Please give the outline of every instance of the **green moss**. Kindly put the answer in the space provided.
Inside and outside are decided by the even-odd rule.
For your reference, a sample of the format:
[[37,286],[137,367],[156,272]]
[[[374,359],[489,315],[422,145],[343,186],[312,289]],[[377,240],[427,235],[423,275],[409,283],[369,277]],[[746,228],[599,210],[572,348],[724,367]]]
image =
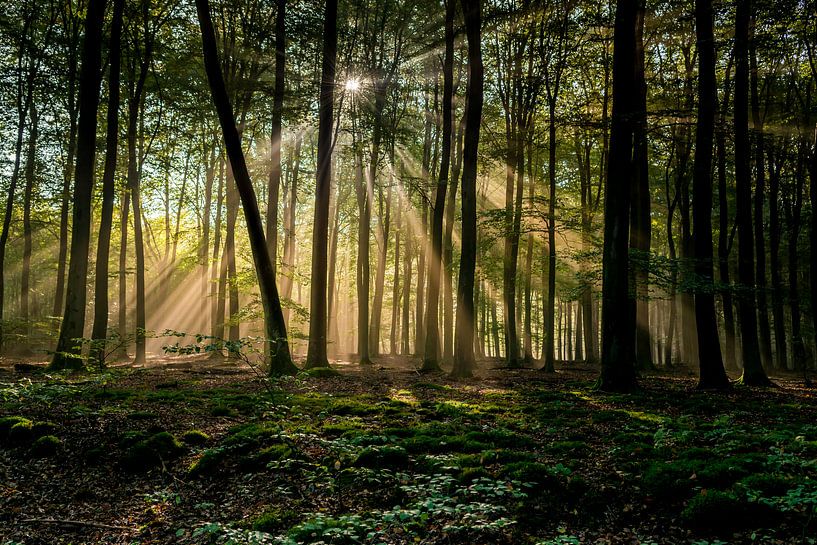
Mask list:
[[34,438],[33,427],[33,423],[29,420],[24,420],[18,422],[11,427],[8,434],[9,441],[12,443],[25,443],[29,442]]
[[779,474],[761,473],[747,476],[739,481],[739,485],[749,490],[757,492],[766,497],[781,496],[786,494],[793,484],[793,478]]
[[240,468],[245,471],[256,471],[264,469],[270,462],[290,459],[295,456],[295,451],[288,445],[283,443],[279,443],[263,448],[255,453],[242,457],[239,463]]
[[32,429],[33,436],[38,438],[49,435],[55,435],[58,429],[58,427],[55,423],[46,421],[38,421],[33,424]]
[[145,431],[139,430],[129,430],[124,432],[120,435],[119,444],[121,448],[125,449],[135,444],[148,438],[149,436]]
[[361,423],[353,421],[345,421],[338,423],[329,423],[325,424],[321,427],[321,431],[325,434],[331,437],[341,437],[339,436],[351,437],[359,435],[363,432],[363,426]]
[[229,435],[222,443],[223,446],[228,447],[240,454],[243,454],[260,448],[276,439],[280,436],[280,431],[277,427],[273,427],[263,423],[250,423],[235,427],[229,430]]
[[106,453],[106,449],[102,447],[95,447],[84,452],[83,457],[84,460],[87,465],[95,465],[99,463],[104,457]]
[[587,443],[583,441],[557,441],[548,446],[545,450],[549,453],[557,455],[561,455],[570,454],[574,456],[585,456],[588,449]]
[[211,407],[209,411],[209,415],[216,417],[223,417],[234,416],[235,414],[232,408],[225,405],[219,404]]
[[8,416],[6,417],[0,418],[0,438],[7,438],[10,431],[16,424],[27,422],[31,422],[30,420],[21,416]]
[[62,444],[61,440],[57,437],[53,435],[44,435],[36,440],[33,444],[30,450],[30,454],[35,457],[41,458],[53,456],[58,452],[59,448]]
[[481,467],[465,467],[459,472],[458,479],[462,482],[466,483],[471,482],[480,478],[488,478],[492,476],[485,468]]
[[670,500],[684,498],[694,485],[692,478],[695,474],[694,468],[685,463],[675,463],[657,462],[648,466],[642,477],[642,485],[647,493],[658,498]]
[[226,451],[220,448],[211,449],[205,450],[199,458],[190,465],[188,472],[190,476],[194,476],[211,475],[216,472],[226,457]]
[[265,511],[252,521],[252,530],[270,533],[275,533],[283,531],[297,524],[300,520],[300,516],[296,511],[274,507]]
[[360,467],[381,468],[400,468],[408,466],[409,462],[409,457],[407,451],[403,448],[382,446],[384,447],[370,447],[363,450],[358,456],[355,461],[355,465]]
[[317,368],[313,368],[305,371],[305,374],[313,378],[330,378],[340,376],[340,372],[330,367],[319,367]]
[[125,451],[123,459],[123,466],[127,469],[133,471],[139,471],[149,469],[161,465],[163,462],[174,459],[180,455],[184,450],[183,445],[171,434],[167,432],[160,432],[134,444]]
[[148,411],[135,411],[128,414],[126,418],[133,420],[149,420],[158,418],[158,414]]
[[769,523],[774,517],[774,512],[766,506],[756,503],[749,503],[742,500],[733,494],[716,490],[707,490],[694,497],[686,506],[681,513],[681,521],[686,525],[697,528],[719,531],[724,531],[745,528],[759,527]]
[[503,467],[501,473],[505,476],[511,479],[526,482],[534,483],[545,486],[554,486],[558,484],[558,480],[552,467],[541,463],[533,462],[514,462]]
[[210,436],[202,431],[194,429],[195,430],[189,430],[183,433],[181,437],[181,441],[186,444],[192,446],[199,446],[205,444],[210,441]]
[[465,438],[470,441],[481,442],[495,447],[506,448],[512,447],[521,448],[532,446],[533,442],[530,438],[504,430],[492,430],[488,431],[474,431],[466,433]]

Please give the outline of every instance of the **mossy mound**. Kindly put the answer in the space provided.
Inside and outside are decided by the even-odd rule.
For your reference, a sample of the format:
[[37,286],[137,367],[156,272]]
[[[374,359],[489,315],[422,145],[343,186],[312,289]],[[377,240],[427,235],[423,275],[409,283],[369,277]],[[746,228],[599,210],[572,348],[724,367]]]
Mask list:
[[30,419],[20,416],[9,416],[0,418],[0,438],[6,439],[9,435],[11,429],[17,424],[26,422],[31,423]]
[[141,471],[162,465],[163,462],[177,458],[185,449],[183,445],[179,442],[177,438],[168,432],[159,432],[143,440],[138,441],[127,449],[124,454],[122,462],[124,467],[131,471]]
[[732,493],[715,490],[707,490],[692,498],[681,513],[680,520],[687,526],[719,532],[747,528],[761,527],[770,523],[775,517],[775,511],[769,507],[758,503],[749,503]]
[[195,429],[193,430],[189,430],[183,433],[181,437],[181,441],[185,444],[191,446],[200,446],[205,444],[210,441],[210,436],[204,432]]
[[12,444],[17,444],[28,443],[34,439],[33,424],[30,420],[22,420],[13,425],[9,431],[8,436],[9,442]]
[[379,446],[375,446],[364,449],[355,460],[355,465],[359,467],[382,468],[400,468],[408,466],[410,461],[407,451],[401,447]]
[[275,533],[283,531],[297,524],[300,520],[300,515],[294,510],[275,507],[266,510],[252,521],[252,530],[270,533]]
[[51,457],[57,454],[63,442],[57,437],[53,435],[45,435],[38,438],[32,445],[29,451],[30,455],[37,458]]
[[223,448],[206,449],[201,456],[195,461],[191,465],[188,470],[188,474],[192,477],[210,475],[216,473],[226,456],[226,452]]

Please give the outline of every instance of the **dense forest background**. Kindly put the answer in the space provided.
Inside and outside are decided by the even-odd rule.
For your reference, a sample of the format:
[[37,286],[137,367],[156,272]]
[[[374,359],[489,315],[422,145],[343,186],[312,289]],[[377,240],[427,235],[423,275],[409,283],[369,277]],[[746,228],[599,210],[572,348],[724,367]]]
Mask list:
[[[709,4],[713,35],[707,39],[692,1],[632,4],[632,61],[639,75],[619,88],[638,105],[631,179],[604,188],[613,167],[615,5],[611,2],[535,1],[485,2],[477,32],[484,72],[480,131],[465,121],[469,60],[466,20],[460,7],[418,2],[339,2],[330,97],[325,94],[329,5],[280,1],[214,2],[209,6],[223,81],[257,200],[292,354],[307,355],[313,311],[326,314],[325,341],[328,357],[368,362],[381,354],[417,355],[427,369],[453,360],[463,247],[473,262],[473,349],[478,356],[503,358],[510,367],[570,360],[600,361],[604,207],[630,207],[625,308],[612,308],[610,322],[637,322],[632,358],[638,368],[699,364],[699,328],[715,329],[725,368],[738,373],[750,348],[766,370],[804,370],[812,364],[815,345],[811,289],[814,186],[814,123],[817,116],[814,5],[805,1]],[[89,351],[93,361],[132,354],[137,363],[171,343],[166,334],[182,332],[234,343],[210,348],[237,350],[241,339],[264,337],[264,306],[242,204],[212,104],[194,5],[172,1],[100,2],[29,0],[10,5],[2,17],[2,172],[6,201],[0,248],[3,344],[8,354],[76,353],[76,338],[108,342]],[[463,148],[474,133],[478,141],[475,187],[476,233],[468,232],[462,209]],[[91,140],[83,136],[83,78],[94,78],[86,95],[98,94]],[[715,323],[696,326],[696,298],[715,298]],[[323,122],[332,158],[322,168],[318,119],[327,98],[334,102]],[[703,61],[714,69],[711,87],[700,86]],[[78,262],[72,281],[68,263],[79,237]],[[699,137],[701,119],[712,119],[709,141]],[[96,65],[83,41],[95,32]],[[696,200],[708,211],[694,223]],[[710,183],[692,183],[699,167]],[[708,238],[710,258],[695,244]],[[322,293],[323,310],[309,296]]]

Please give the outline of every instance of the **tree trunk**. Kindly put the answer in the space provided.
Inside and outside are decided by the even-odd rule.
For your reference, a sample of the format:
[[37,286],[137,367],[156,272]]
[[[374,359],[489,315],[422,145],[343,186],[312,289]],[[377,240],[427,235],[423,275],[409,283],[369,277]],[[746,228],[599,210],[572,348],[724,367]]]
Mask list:
[[369,253],[370,240],[372,180],[364,174],[362,162],[362,150],[358,149],[355,154],[355,168],[356,190],[358,205],[358,237],[356,282],[357,286],[358,310],[358,342],[357,351],[360,365],[367,365],[372,363],[369,354],[369,341],[368,337],[369,319],[370,259]]
[[51,362],[51,368],[58,369],[82,367],[82,361],[79,357],[80,351],[75,339],[83,337],[87,296],[87,278],[91,222],[92,218],[92,197],[96,144],[97,115],[101,80],[101,52],[102,30],[106,0],[89,0],[85,20],[85,30],[79,86],[79,117],[77,137],[77,155],[74,181],[72,237],[66,296],[65,310],[56,349]]
[[712,0],[696,0],[695,11],[699,65],[698,92],[698,104],[693,181],[693,210],[695,270],[699,286],[694,298],[698,345],[698,357],[700,369],[698,388],[727,389],[729,381],[723,366],[715,309],[713,276],[712,209],[713,201],[712,164],[715,112],[717,100],[716,75],[715,71],[716,59],[713,26]]
[[224,138],[224,142],[243,207],[264,313],[265,333],[268,346],[265,351],[269,362],[269,370],[271,374],[291,373],[298,371],[291,359],[286,330],[277,290],[274,273],[264,234],[262,221],[255,193],[244,158],[240,137],[225,86],[218,58],[215,35],[210,17],[208,0],[197,0],[196,4],[202,35],[205,66],[213,99],[218,115]]
[[[775,367],[784,369],[788,368],[788,361],[782,285],[780,254],[781,236],[779,191],[781,171],[785,158],[785,147],[779,156],[775,153],[774,146],[770,145],[767,149],[770,170],[769,187],[769,226],[770,248],[770,263],[772,294],[772,312],[774,325],[775,347]],[[796,255],[796,245],[793,251]]]
[[286,9],[286,0],[276,0],[275,47],[275,80],[273,94],[273,101],[270,142],[270,170],[268,182],[266,233],[267,244],[274,276],[277,272],[278,225],[278,210],[281,173],[282,121],[284,95],[285,91],[286,33],[285,17]]
[[[28,338],[30,316],[29,307],[31,258],[32,250],[32,233],[31,218],[32,196],[34,188],[36,171],[36,155],[38,135],[38,114],[35,102],[32,100],[30,107],[30,121],[29,138],[25,172],[26,184],[24,192],[23,231],[23,237],[24,241],[20,285],[21,289],[20,310],[20,315],[24,322],[24,326]],[[27,337],[25,342],[29,342]]]
[[331,180],[332,131],[333,119],[335,76],[335,68],[337,52],[337,0],[326,0],[323,35],[323,54],[319,105],[318,164],[316,180],[316,193],[313,229],[313,249],[310,303],[310,330],[306,368],[328,367],[326,342],[327,316],[327,254],[329,209]]
[[457,302],[453,376],[459,378],[471,376],[475,365],[473,347],[474,325],[474,276],[476,264],[476,240],[477,234],[476,215],[476,182],[479,140],[483,101],[483,82],[484,78],[481,45],[481,0],[461,0],[468,45],[468,74],[466,114],[466,129],[463,152],[462,193],[462,246],[457,291]]
[[613,79],[613,106],[605,196],[602,304],[602,368],[598,386],[601,390],[623,392],[629,391],[637,387],[633,356],[634,331],[630,320],[620,319],[621,310],[629,308],[628,269],[629,265],[628,244],[630,209],[630,186],[635,177],[632,160],[634,143],[634,119],[638,114],[635,96],[639,83],[635,79],[637,16],[638,0],[619,0],[616,8],[614,38]]
[[743,367],[742,384],[764,386],[770,384],[761,362],[757,333],[757,318],[754,302],[754,291],[755,287],[753,246],[754,242],[751,213],[751,183],[749,165],[749,133],[748,128],[749,92],[749,66],[748,49],[751,0],[738,0],[736,4],[735,37],[735,61],[736,65],[734,109],[736,205],[739,250],[738,261],[738,277],[745,292],[738,297],[738,308],[742,343]]
[[123,20],[124,0],[115,0],[110,41],[110,48],[106,140],[106,152],[102,183],[102,199],[100,224],[96,258],[94,320],[91,338],[97,345],[93,347],[92,356],[101,364],[105,363],[107,347],[105,341],[107,337],[108,315],[109,259],[115,192],[115,182],[114,178],[117,164],[119,121],[121,38]]
[[453,116],[453,67],[454,45],[454,19],[456,11],[455,0],[446,0],[445,35],[445,55],[443,63],[442,145],[440,156],[441,160],[436,190],[431,229],[431,254],[429,262],[429,277],[425,324],[427,328],[422,369],[426,371],[435,371],[440,369],[439,364],[440,350],[438,316],[439,310],[439,296],[442,265],[443,241],[443,221],[450,164]]

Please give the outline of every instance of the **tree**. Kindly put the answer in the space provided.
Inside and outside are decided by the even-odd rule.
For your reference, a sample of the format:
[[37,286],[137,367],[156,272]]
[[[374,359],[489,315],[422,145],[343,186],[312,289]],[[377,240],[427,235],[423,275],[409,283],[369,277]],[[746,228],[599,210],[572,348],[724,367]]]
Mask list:
[[332,134],[335,78],[335,65],[337,54],[337,0],[326,0],[324,22],[321,82],[319,104],[318,148],[315,207],[313,227],[313,251],[310,302],[310,320],[309,339],[306,368],[327,367],[328,363],[326,346],[327,340],[327,253],[329,212],[331,181]]
[[462,179],[461,183],[462,217],[462,248],[457,289],[457,305],[455,325],[454,360],[452,376],[460,378],[471,376],[474,368],[474,332],[475,328],[474,295],[474,276],[476,264],[476,181],[480,127],[482,115],[484,78],[481,45],[481,25],[482,9],[481,0],[461,0],[468,45],[468,81],[466,93],[466,105]]
[[214,103],[222,130],[226,152],[230,162],[244,213],[264,312],[265,342],[270,374],[291,374],[298,371],[291,359],[286,329],[275,280],[275,275],[263,229],[263,225],[255,193],[246,164],[240,138],[221,69],[217,51],[215,34],[210,16],[209,0],[197,0],[196,5],[202,36],[202,42],[205,67]]
[[268,195],[266,225],[266,237],[274,273],[277,268],[278,229],[278,210],[281,175],[282,120],[285,89],[286,37],[285,15],[286,11],[286,0],[276,0],[275,53],[275,81],[274,86],[270,141],[270,170],[268,182]]
[[102,26],[105,10],[105,0],[89,0],[85,21],[85,36],[83,41],[82,64],[79,79],[79,119],[78,123],[76,169],[74,179],[73,213],[72,234],[65,309],[56,349],[50,365],[54,369],[77,368],[82,366],[77,341],[83,334],[87,295],[87,277],[92,209],[92,193],[94,182],[94,169],[96,146],[97,113],[101,80],[101,56]]
[[440,157],[441,161],[439,170],[433,210],[431,232],[431,244],[432,250],[429,262],[429,271],[428,290],[425,322],[427,329],[425,337],[425,347],[422,366],[425,371],[439,370],[440,345],[438,320],[439,312],[439,295],[442,265],[443,224],[450,163],[453,119],[453,73],[455,0],[446,0],[445,31],[445,50],[443,64],[442,146]]
[[101,214],[96,259],[94,302],[94,320],[91,338],[99,345],[94,347],[94,356],[99,363],[104,363],[106,351],[105,342],[107,337],[108,315],[108,282],[109,258],[115,191],[115,175],[117,163],[119,124],[121,41],[124,0],[114,0],[110,42],[109,76],[108,83],[106,150],[102,183],[102,195]]
[[634,332],[631,320],[620,318],[621,309],[630,308],[628,243],[630,215],[630,188],[635,176],[633,163],[635,120],[638,114],[635,96],[637,92],[636,69],[636,37],[638,21],[638,0],[619,0],[616,9],[614,35],[612,114],[611,118],[610,147],[605,188],[602,306],[602,330],[601,373],[597,386],[600,390],[622,392],[633,390],[637,385],[633,357]]
[[743,361],[743,374],[740,380],[744,384],[756,386],[768,385],[769,381],[761,364],[757,332],[757,318],[754,302],[754,287],[755,289],[753,246],[754,242],[751,213],[751,184],[749,168],[749,134],[748,130],[749,92],[749,27],[751,8],[751,0],[738,0],[736,4],[735,25],[735,64],[736,68],[734,106],[735,156],[736,208],[738,236],[738,277],[744,291],[738,296],[738,312],[741,332]]
[[723,365],[714,304],[712,222],[711,218],[713,201],[712,165],[715,113],[717,97],[715,69],[716,59],[713,29],[713,13],[711,0],[696,0],[695,11],[699,67],[698,86],[698,107],[693,182],[693,214],[695,263],[700,287],[695,296],[695,312],[698,340],[698,356],[700,369],[699,388],[724,389],[730,384]]

